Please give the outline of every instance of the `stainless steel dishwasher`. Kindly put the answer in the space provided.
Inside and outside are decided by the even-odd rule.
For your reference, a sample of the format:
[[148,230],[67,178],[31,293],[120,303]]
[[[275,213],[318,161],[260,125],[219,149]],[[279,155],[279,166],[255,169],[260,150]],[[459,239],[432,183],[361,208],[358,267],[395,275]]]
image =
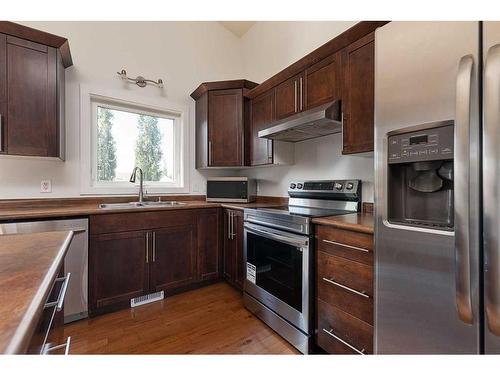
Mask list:
[[29,233],[72,230],[74,234],[72,242],[65,258],[64,267],[66,273],[71,272],[71,278],[66,295],[64,307],[64,322],[66,323],[85,318],[88,316],[88,219],[68,219],[66,220],[20,221],[4,223],[0,223],[0,235],[23,233]]

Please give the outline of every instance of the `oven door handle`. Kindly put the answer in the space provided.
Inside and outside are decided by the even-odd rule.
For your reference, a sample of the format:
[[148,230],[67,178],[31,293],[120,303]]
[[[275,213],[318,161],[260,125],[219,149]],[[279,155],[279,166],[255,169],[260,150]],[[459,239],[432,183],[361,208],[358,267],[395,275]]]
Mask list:
[[276,240],[280,242],[286,243],[300,248],[304,247],[308,245],[308,239],[300,239],[287,236],[264,230],[248,224],[245,224],[244,227],[246,231],[266,238]]

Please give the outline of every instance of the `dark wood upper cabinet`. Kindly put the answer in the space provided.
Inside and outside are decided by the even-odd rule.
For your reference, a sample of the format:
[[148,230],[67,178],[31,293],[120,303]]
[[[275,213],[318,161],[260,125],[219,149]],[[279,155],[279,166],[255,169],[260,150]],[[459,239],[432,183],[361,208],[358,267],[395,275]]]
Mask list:
[[208,101],[208,122],[209,126],[208,131],[208,141],[209,147],[208,152],[209,166],[243,166],[243,137],[244,133],[243,120],[243,93],[242,89],[231,89],[229,90],[218,90],[209,92]]
[[269,91],[264,93],[250,101],[250,117],[248,129],[249,131],[248,141],[249,145],[249,165],[253,166],[271,164],[273,163],[273,141],[268,139],[258,137],[258,132],[263,129],[267,128],[274,120],[274,90]]
[[287,80],[275,87],[275,119],[278,120],[285,118],[303,110],[303,74],[301,73]]
[[89,310],[92,315],[130,306],[130,299],[144,295],[149,293],[149,265],[146,259],[147,255],[148,239],[146,230],[90,236],[89,251]]
[[197,254],[196,243],[196,225],[188,224],[190,225],[175,226],[167,228],[155,229],[151,235],[152,237],[150,287],[151,291],[154,292],[163,290],[169,292],[176,289],[193,283],[196,279]]
[[374,125],[374,33],[371,33],[350,45],[344,49],[342,58],[343,64],[343,89],[342,100],[343,120],[343,154],[348,154],[373,151]]
[[190,96],[196,101],[195,119],[196,137],[196,168],[219,167],[236,167],[243,166],[245,162],[245,146],[244,93],[258,84],[244,80],[209,82],[201,84]]
[[305,110],[307,110],[334,100],[337,100],[341,98],[341,54],[337,52],[306,69],[304,75],[304,104]]
[[0,153],[25,156],[58,157],[64,160],[64,69],[72,64],[67,39],[9,22],[0,21],[0,28]]

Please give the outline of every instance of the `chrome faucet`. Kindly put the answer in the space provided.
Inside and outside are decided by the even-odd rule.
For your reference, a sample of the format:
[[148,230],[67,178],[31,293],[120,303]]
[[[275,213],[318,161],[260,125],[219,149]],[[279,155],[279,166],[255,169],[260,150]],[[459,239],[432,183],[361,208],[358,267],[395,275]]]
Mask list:
[[143,172],[141,168],[137,167],[136,166],[133,170],[132,174],[129,181],[132,183],[135,183],[136,181],[136,172],[139,171],[139,203],[142,204],[143,202],[144,197],[143,188]]

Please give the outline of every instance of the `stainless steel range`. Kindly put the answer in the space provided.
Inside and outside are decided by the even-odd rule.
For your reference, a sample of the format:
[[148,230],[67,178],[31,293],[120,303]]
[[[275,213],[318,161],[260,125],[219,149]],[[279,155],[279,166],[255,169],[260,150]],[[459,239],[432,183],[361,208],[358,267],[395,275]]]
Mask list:
[[303,353],[310,352],[312,329],[312,310],[314,249],[312,218],[317,217],[340,215],[359,211],[361,203],[361,181],[355,180],[293,181],[289,187],[289,205],[285,207],[244,209],[244,259],[246,266],[246,275],[244,287],[244,301],[247,308]]

